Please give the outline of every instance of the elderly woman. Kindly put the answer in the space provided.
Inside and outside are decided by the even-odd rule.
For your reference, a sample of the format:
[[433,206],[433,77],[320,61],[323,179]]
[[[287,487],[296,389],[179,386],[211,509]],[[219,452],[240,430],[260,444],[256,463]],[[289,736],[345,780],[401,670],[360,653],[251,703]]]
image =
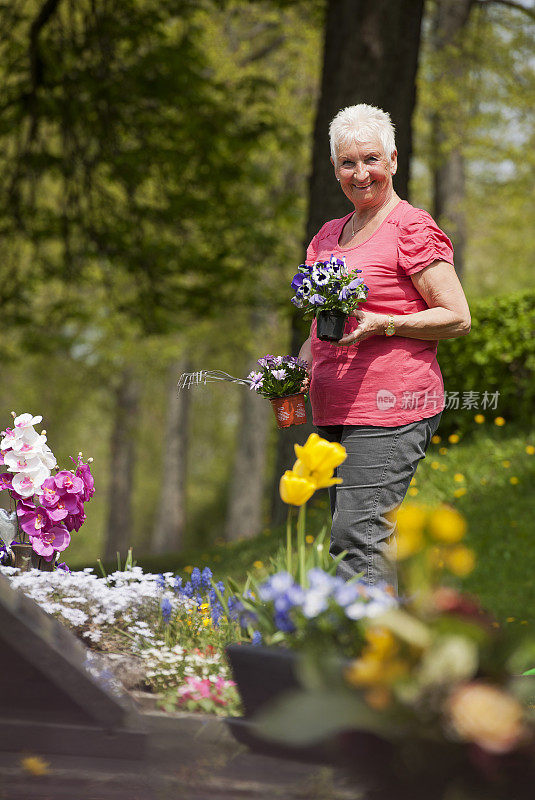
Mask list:
[[437,361],[437,340],[468,335],[471,323],[468,305],[453,265],[453,250],[450,240],[426,211],[416,208],[395,194],[392,181],[397,165],[394,131],[389,115],[376,107],[361,104],[340,110],[330,124],[331,159],[337,181],[354,208],[347,216],[326,222],[312,240],[307,251],[307,263],[343,257],[349,270],[363,270],[359,276],[369,288],[368,300],[348,320],[343,337],[335,344],[318,340],[315,320],[299,355],[311,364],[310,396],[314,422],[321,437],[343,444],[348,456],[337,472],[344,482],[330,489],[332,517],[331,556],[347,551],[337,571],[345,579],[363,571],[363,579],[372,585],[384,579],[398,589],[395,568],[386,556],[387,542],[395,527],[390,513],[401,503],[439,423],[444,404],[443,380]]

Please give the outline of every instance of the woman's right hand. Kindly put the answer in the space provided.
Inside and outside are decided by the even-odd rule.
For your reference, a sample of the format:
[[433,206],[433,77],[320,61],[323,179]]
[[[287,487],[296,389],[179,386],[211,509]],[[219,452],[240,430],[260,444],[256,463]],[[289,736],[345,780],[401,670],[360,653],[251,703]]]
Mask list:
[[307,362],[308,366],[308,370],[310,374],[312,363],[311,339],[310,337],[302,344],[299,354],[299,358]]

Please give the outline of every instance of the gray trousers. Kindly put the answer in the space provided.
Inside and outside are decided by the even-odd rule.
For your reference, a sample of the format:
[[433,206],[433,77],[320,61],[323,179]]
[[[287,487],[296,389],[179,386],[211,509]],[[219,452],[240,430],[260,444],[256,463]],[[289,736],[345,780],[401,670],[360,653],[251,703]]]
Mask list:
[[398,590],[395,564],[386,557],[387,540],[394,533],[395,525],[387,516],[402,503],[420,460],[425,457],[426,450],[440,422],[441,412],[432,417],[404,425],[392,427],[339,425],[317,427],[319,435],[328,440],[341,443],[346,449],[347,457],[334,473],[344,482],[329,489],[332,518],[330,554],[335,557],[344,550],[348,552],[338,566],[337,573],[346,580],[363,571],[363,580],[372,585],[385,581]]

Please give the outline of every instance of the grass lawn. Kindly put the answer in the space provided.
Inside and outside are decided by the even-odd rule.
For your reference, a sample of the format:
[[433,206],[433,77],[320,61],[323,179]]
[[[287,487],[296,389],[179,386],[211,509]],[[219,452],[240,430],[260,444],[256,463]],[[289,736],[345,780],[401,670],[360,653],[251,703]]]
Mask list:
[[[535,437],[510,424],[498,427],[491,420],[479,425],[474,422],[474,430],[459,442],[444,440],[431,444],[425,460],[420,464],[406,501],[433,505],[444,502],[454,505],[466,518],[469,526],[466,543],[477,552],[477,564],[475,570],[463,583],[466,589],[479,595],[482,604],[504,624],[515,625],[535,622],[535,455],[530,451],[535,445]],[[138,564],[148,571],[181,571],[192,566],[210,566],[218,579],[230,576],[242,581],[249,569],[261,577],[278,547],[283,545],[285,534],[284,528],[266,529],[255,539],[226,544],[221,541],[209,549],[138,559]],[[328,520],[328,505],[325,496],[318,496],[308,513],[307,533],[314,536]]]

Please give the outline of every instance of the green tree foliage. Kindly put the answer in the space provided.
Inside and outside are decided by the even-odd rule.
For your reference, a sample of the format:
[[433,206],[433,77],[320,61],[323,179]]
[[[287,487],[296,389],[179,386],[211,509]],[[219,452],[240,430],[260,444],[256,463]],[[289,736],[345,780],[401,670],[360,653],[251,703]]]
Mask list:
[[235,189],[245,178],[250,150],[270,125],[261,93],[264,81],[237,75],[231,85],[219,83],[202,50],[197,8],[186,0],[91,0],[38,3],[28,0],[11,13],[9,34],[2,42],[4,68],[8,74],[3,95],[0,133],[4,179],[0,200],[0,222],[4,236],[17,235],[32,247],[32,261],[47,289],[47,296],[61,298],[63,314],[79,310],[84,298],[115,315],[114,325],[129,322],[145,333],[160,332],[184,323],[181,314],[195,308],[207,313],[219,300],[229,299],[243,275],[234,262],[233,249],[221,233],[248,208],[244,194]]
[[[532,223],[535,211],[532,187],[535,168],[535,158],[533,154],[535,79],[534,61],[535,21],[532,16],[506,4],[487,2],[474,4],[469,20],[455,43],[438,53],[433,48],[428,16],[418,80],[419,101],[416,116],[416,157],[412,191],[415,204],[432,209],[431,172],[439,159],[456,147],[462,151],[466,170],[466,193],[464,203],[467,232],[467,248],[464,286],[469,298],[507,292],[532,286],[532,266],[535,255],[535,240]],[[439,144],[432,136],[432,118],[440,113],[444,135]],[[462,58],[464,80],[451,80],[451,62]]]

